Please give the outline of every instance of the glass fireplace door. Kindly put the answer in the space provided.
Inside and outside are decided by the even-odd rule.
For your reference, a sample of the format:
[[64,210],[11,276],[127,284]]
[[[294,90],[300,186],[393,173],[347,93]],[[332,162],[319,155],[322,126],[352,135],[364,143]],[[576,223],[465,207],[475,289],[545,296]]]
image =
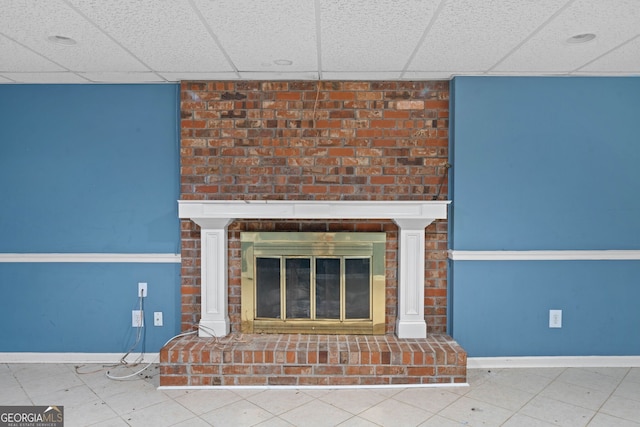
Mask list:
[[242,233],[242,332],[343,333],[384,333],[384,261],[385,233]]
[[291,320],[295,319],[318,320],[339,320],[356,319],[371,320],[371,287],[372,277],[370,267],[370,258],[332,258],[314,257],[292,258],[256,257],[255,263],[256,299],[256,318]]

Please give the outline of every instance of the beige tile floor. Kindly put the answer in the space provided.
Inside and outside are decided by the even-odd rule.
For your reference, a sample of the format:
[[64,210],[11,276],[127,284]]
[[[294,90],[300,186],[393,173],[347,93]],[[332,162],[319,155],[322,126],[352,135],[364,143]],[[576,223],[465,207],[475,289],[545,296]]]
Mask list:
[[159,379],[157,366],[153,366],[132,381],[113,381],[104,374],[108,369],[112,375],[123,376],[133,371],[125,366],[106,368],[100,365],[40,364],[0,364],[0,405],[64,405],[66,426],[306,426],[496,426],[522,427],[533,426],[640,426],[640,368],[556,368],[469,370],[469,387],[358,389],[245,389],[193,390],[157,389]]

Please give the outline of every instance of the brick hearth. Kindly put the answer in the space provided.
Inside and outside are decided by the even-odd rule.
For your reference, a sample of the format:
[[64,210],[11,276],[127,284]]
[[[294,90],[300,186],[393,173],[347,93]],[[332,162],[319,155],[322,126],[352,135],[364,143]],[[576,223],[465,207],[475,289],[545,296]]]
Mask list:
[[432,334],[426,339],[400,339],[393,335],[372,336],[352,335],[320,335],[276,334],[252,335],[232,334],[221,339],[203,338],[189,336],[174,340],[161,351],[160,386],[189,386],[242,385],[263,386],[280,385],[299,386],[322,385],[374,385],[466,383],[466,353],[456,342],[446,335]]

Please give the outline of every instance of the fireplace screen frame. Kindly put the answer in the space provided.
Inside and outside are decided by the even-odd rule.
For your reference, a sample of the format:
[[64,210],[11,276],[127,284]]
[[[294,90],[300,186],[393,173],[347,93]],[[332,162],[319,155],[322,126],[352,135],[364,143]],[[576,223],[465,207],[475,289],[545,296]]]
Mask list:
[[[241,246],[241,332],[246,333],[295,333],[318,334],[365,334],[376,335],[385,333],[385,301],[386,233],[352,232],[242,232],[240,236]],[[263,318],[257,317],[256,278],[256,259],[278,257],[282,260],[293,258],[337,258],[341,259],[370,258],[370,303],[369,318],[347,319],[342,314],[340,319],[301,319]],[[345,286],[344,269],[340,273],[343,293]],[[285,291],[281,291],[282,297],[279,304],[284,305],[286,301]],[[341,296],[341,310],[344,314],[344,296]],[[310,295],[310,304],[315,300]],[[341,261],[343,268],[345,263]]]

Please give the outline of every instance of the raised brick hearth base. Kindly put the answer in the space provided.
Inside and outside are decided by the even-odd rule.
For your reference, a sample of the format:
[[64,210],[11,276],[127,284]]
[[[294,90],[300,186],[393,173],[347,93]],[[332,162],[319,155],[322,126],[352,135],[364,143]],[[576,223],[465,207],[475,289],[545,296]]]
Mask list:
[[445,335],[431,334],[425,339],[400,339],[393,335],[372,336],[354,335],[300,335],[296,334],[248,335],[233,334],[221,339],[187,336],[173,341],[162,349],[160,355],[160,386],[189,386],[244,385],[267,386],[278,385],[299,386],[322,385],[369,385],[466,383],[466,352],[451,338]]

